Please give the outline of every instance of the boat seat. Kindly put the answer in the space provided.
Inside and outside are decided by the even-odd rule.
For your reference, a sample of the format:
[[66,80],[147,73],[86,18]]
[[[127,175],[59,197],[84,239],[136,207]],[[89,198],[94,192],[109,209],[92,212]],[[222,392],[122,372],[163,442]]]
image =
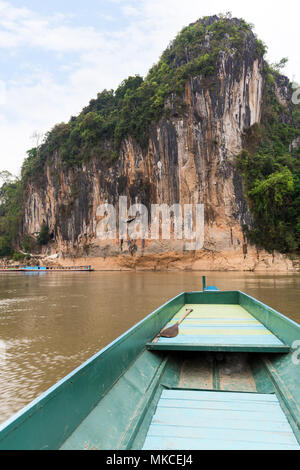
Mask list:
[[300,450],[300,446],[275,394],[269,394],[181,390],[164,390],[160,398],[143,446],[143,450]]
[[148,349],[153,350],[179,350],[212,351],[277,352],[289,352],[290,348],[277,337],[258,320],[241,306],[236,304],[185,304],[165,327],[172,326],[183,316],[187,309],[192,308],[193,312],[189,314],[179,326],[179,334],[173,338],[166,338],[157,336],[153,341],[147,344]]

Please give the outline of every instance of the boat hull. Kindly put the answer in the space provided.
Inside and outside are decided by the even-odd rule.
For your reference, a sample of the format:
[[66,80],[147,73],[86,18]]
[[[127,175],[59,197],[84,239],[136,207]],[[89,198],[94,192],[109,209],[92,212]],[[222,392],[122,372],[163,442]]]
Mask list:
[[[219,292],[221,291],[182,293],[159,308],[90,359],[26,407],[0,427],[0,449],[142,449],[163,389],[187,389],[275,394],[299,443],[300,407],[300,366],[297,362],[297,355],[293,346],[300,337],[300,326],[269,307],[239,291]],[[285,352],[269,353],[256,349],[254,353],[246,352],[226,352],[210,351],[151,351],[148,346],[161,330],[185,304],[232,304],[241,305],[289,347]],[[232,367],[237,362],[241,361],[242,366]],[[231,374],[226,374],[226,369],[231,368]]]

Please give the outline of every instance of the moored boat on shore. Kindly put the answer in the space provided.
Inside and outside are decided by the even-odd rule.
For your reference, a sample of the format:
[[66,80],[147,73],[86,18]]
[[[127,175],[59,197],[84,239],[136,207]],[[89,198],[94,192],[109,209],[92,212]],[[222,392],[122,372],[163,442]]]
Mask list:
[[47,271],[56,272],[79,271],[94,271],[91,266],[69,266],[65,267],[51,266],[25,266],[20,265],[16,266],[4,266],[0,268],[0,272],[49,272]]

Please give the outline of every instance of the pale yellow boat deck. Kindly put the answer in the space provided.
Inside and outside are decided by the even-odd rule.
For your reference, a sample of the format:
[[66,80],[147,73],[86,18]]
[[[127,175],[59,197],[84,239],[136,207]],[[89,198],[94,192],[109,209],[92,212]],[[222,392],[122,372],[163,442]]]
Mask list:
[[159,337],[155,338],[153,342],[148,345],[150,349],[182,349],[215,350],[244,350],[249,351],[256,348],[260,350],[264,349],[269,352],[274,351],[278,352],[287,349],[287,346],[258,320],[241,306],[236,304],[185,304],[165,327],[165,328],[173,325],[185,315],[187,309],[194,309],[184,320],[179,326],[179,334],[174,338],[167,338]]

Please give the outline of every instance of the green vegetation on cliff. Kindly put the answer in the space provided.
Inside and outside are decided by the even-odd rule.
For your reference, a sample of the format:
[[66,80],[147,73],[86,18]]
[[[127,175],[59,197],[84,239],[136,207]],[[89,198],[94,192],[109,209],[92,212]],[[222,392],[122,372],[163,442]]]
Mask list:
[[23,212],[24,198],[25,189],[23,181],[16,178],[7,172],[0,172],[0,178],[2,181],[2,185],[0,188],[0,257],[12,257],[16,261],[22,262],[27,256],[17,251],[21,247],[27,252],[32,252],[36,250],[38,244],[40,246],[47,244],[51,239],[48,226],[44,225],[40,228],[40,232],[36,239],[28,235],[22,236],[22,229],[21,225]]
[[23,189],[20,181],[12,179],[10,174],[6,174],[2,185],[0,189],[0,257],[8,256],[12,256],[17,245],[20,231],[20,222],[22,214],[22,209]]
[[[276,80],[281,78],[277,70],[266,67],[267,77],[265,91],[265,102],[262,120],[260,125],[256,124],[247,130],[244,150],[238,158],[238,165],[243,175],[245,188],[253,218],[253,228],[246,228],[248,237],[252,243],[270,250],[278,250],[282,252],[292,252],[300,250],[300,141],[296,140],[300,137],[300,106],[289,102],[285,105],[278,103],[275,92]],[[288,94],[292,94],[291,85],[287,84],[289,88]]]

